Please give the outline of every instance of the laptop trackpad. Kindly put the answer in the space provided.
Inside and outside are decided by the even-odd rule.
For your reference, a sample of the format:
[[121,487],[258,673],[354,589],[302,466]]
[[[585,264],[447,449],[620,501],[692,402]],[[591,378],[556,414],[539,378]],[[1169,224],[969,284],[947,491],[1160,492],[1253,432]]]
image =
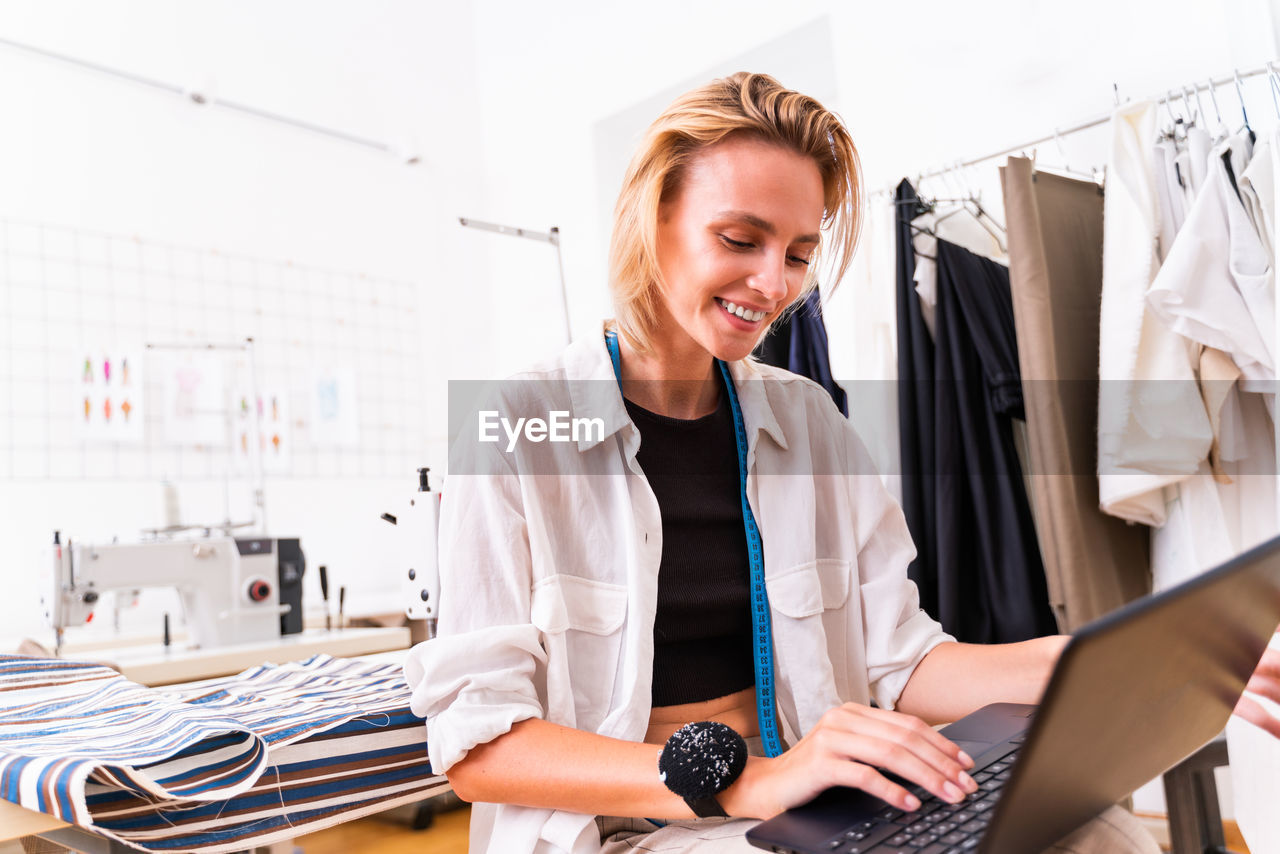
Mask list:
[[990,747],[1003,742],[1029,728],[1036,706],[1001,703],[990,705],[942,729],[941,734],[956,743],[972,757],[976,759]]
[[954,743],[967,753],[971,757],[976,758],[980,756],[989,748],[993,746],[993,742],[977,742],[958,739],[951,739]]

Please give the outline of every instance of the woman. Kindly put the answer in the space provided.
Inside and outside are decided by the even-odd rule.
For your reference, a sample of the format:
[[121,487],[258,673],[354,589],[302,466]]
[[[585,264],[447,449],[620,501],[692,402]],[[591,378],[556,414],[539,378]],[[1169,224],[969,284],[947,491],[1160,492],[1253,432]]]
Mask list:
[[[836,784],[862,788],[907,811],[920,806],[912,794],[875,769],[886,769],[953,803],[975,788],[969,756],[924,723],[954,720],[992,701],[1036,702],[1066,638],[987,647],[958,644],[921,610],[906,568],[914,552],[901,512],[882,487],[859,440],[819,386],[746,359],[771,323],[814,285],[820,257],[830,255],[837,278],[852,257],[861,200],[857,156],[845,126],[821,105],[763,75],[736,74],[680,97],[651,127],[629,169],[616,211],[610,266],[617,322],[503,387],[492,409],[511,422],[558,412],[599,422],[562,445],[526,439],[493,445],[463,437],[454,452],[442,520],[440,637],[415,649],[406,668],[417,712],[427,717],[431,760],[473,807],[471,851],[494,852],[654,850],[748,851],[745,829]],[[712,730],[681,729],[697,721],[719,721],[746,738],[754,755],[711,800],[685,799],[659,777],[656,759],[672,734],[702,738]],[[1132,817],[1116,808],[1077,833],[1064,850],[1157,851]],[[752,570],[763,578],[768,601],[753,593]]]

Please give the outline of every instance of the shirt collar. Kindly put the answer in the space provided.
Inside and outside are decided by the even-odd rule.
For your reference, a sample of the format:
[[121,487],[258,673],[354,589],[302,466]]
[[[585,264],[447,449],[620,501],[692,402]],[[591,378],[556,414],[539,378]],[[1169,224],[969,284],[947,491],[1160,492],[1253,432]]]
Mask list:
[[[585,431],[577,443],[579,450],[585,452],[621,430],[635,428],[626,410],[604,339],[604,325],[593,334],[573,342],[565,352],[564,361],[571,404],[575,417],[595,417],[604,419],[603,435],[595,431]],[[786,435],[773,411],[762,372],[752,359],[728,363],[742,411],[750,448],[754,448],[758,432],[766,432],[783,450],[787,449]]]

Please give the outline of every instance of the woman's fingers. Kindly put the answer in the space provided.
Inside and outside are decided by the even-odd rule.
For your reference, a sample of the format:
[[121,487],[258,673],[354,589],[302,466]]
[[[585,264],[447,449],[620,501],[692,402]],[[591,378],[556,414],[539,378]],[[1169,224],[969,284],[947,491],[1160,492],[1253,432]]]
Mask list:
[[860,788],[906,811],[920,808],[919,797],[926,791],[947,802],[958,803],[979,786],[964,770],[974,763],[960,748],[915,717],[851,704],[830,709],[811,732],[772,765],[770,803],[777,803],[782,809],[808,799],[834,784]]
[[896,712],[883,710],[855,704],[846,704],[842,708],[861,717],[882,722],[888,725],[904,729],[928,741],[939,751],[954,761],[963,769],[973,767],[973,759],[957,745],[917,717]]
[[973,760],[963,750],[918,718],[898,713],[847,704],[840,711],[853,716],[851,727],[857,731],[877,735],[888,740],[914,745],[915,752],[954,781],[964,790],[971,791],[977,786],[964,771],[973,766]]
[[1234,710],[1234,714],[1250,722],[1276,737],[1280,739],[1280,720],[1248,694],[1256,695],[1276,703],[1280,703],[1280,649],[1273,647],[1267,647],[1257,667],[1246,685],[1246,694],[1242,695]]
[[1259,694],[1280,703],[1280,696],[1277,695],[1280,690],[1280,648],[1268,647],[1264,652],[1259,663],[1252,676],[1246,690]]
[[1266,675],[1255,672],[1248,682],[1245,690],[1249,692],[1266,698],[1274,702],[1280,702],[1280,677]]
[[865,764],[846,761],[835,765],[832,772],[834,785],[840,785],[865,791],[898,808],[908,811],[913,811],[920,808],[921,801],[900,785],[891,781],[873,768]]
[[897,721],[881,716],[858,715],[858,706],[835,708],[825,717],[821,729],[814,734],[819,745],[837,758],[864,763],[882,768],[916,784],[949,802],[956,803],[962,800],[966,792],[977,790],[977,785],[965,772],[957,759],[941,748],[950,747],[956,754],[961,751],[921,722],[913,724],[908,716],[898,715],[907,720]]
[[1234,710],[1235,715],[1259,727],[1275,737],[1280,738],[1280,722],[1259,704],[1246,694],[1241,697]]
[[[897,742],[862,733],[838,735],[832,742],[842,748],[836,751],[838,757],[877,767],[918,785],[949,803],[958,803],[963,800],[967,790],[976,789],[976,785],[964,774],[964,784],[923,759],[917,752],[922,745]],[[957,769],[958,776],[965,773]]]

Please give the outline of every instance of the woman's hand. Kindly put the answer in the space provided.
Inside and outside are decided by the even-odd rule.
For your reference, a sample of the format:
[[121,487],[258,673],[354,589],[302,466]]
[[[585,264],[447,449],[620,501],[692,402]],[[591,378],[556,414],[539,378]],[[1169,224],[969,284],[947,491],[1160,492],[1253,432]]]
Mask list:
[[1264,653],[1259,664],[1246,686],[1246,693],[1242,695],[1235,708],[1234,714],[1250,722],[1276,737],[1280,739],[1280,721],[1248,694],[1251,693],[1265,698],[1275,703],[1280,703],[1280,648],[1271,645]]
[[958,803],[978,786],[964,770],[973,766],[972,758],[917,717],[851,703],[829,710],[806,736],[778,758],[750,760],[742,776],[720,798],[729,814],[765,818],[812,799],[827,788],[838,785],[860,789],[908,812],[920,807],[920,801],[902,786],[886,777],[882,769],[919,785],[947,802]]

